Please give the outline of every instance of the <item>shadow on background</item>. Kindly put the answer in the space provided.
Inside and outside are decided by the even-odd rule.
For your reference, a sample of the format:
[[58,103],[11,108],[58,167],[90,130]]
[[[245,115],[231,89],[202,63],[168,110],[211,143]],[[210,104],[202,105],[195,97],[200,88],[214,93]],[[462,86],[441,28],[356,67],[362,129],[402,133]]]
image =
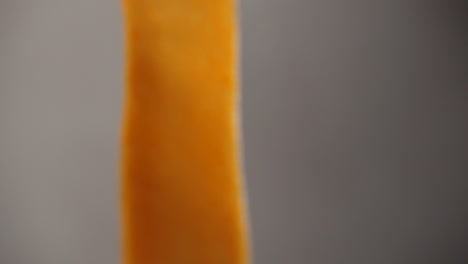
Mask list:
[[243,29],[244,119],[247,173],[256,263],[345,263],[349,264],[432,263],[468,263],[468,224],[468,193],[468,121],[468,58],[466,22],[466,10],[453,1],[400,1],[290,0],[242,0]]

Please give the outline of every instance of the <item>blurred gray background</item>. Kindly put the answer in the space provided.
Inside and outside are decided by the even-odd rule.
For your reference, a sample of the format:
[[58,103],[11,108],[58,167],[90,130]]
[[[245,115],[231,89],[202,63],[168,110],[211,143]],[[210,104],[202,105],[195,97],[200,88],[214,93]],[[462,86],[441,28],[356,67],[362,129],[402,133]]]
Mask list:
[[[247,180],[256,264],[403,264],[426,263],[468,264],[468,53],[467,6],[464,1],[370,0],[241,0],[242,29],[243,121]],[[120,1],[64,0],[1,0],[0,5],[0,264],[101,264],[119,263],[118,180],[118,143],[122,97],[123,41]]]

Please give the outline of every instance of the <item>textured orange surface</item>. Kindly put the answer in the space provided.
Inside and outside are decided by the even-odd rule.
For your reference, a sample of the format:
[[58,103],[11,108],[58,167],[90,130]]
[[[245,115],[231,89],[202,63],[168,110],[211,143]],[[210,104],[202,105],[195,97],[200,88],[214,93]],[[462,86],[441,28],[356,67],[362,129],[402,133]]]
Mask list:
[[237,142],[237,121],[236,30],[235,3],[231,0],[125,0],[127,39],[127,88],[123,148],[124,152],[123,161],[124,264],[247,264],[247,250]]

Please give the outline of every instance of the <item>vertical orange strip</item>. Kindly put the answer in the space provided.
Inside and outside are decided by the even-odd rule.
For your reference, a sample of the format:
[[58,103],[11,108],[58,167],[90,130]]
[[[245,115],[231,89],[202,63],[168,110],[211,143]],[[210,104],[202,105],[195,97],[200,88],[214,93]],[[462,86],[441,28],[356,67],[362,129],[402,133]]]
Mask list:
[[125,0],[127,39],[127,83],[123,149],[123,204],[124,216],[125,264],[247,264],[247,248],[237,142],[237,126],[236,21],[234,0]]

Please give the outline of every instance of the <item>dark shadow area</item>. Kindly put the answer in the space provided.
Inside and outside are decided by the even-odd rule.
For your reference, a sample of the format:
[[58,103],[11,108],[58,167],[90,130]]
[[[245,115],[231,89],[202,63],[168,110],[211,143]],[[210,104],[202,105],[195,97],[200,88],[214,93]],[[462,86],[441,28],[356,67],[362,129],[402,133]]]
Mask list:
[[441,1],[364,1],[326,0],[310,1],[251,0],[242,2],[243,28],[243,94],[247,181],[249,190],[256,263],[394,264],[437,263],[459,264],[468,262],[468,209],[468,177],[468,58],[465,4]]

